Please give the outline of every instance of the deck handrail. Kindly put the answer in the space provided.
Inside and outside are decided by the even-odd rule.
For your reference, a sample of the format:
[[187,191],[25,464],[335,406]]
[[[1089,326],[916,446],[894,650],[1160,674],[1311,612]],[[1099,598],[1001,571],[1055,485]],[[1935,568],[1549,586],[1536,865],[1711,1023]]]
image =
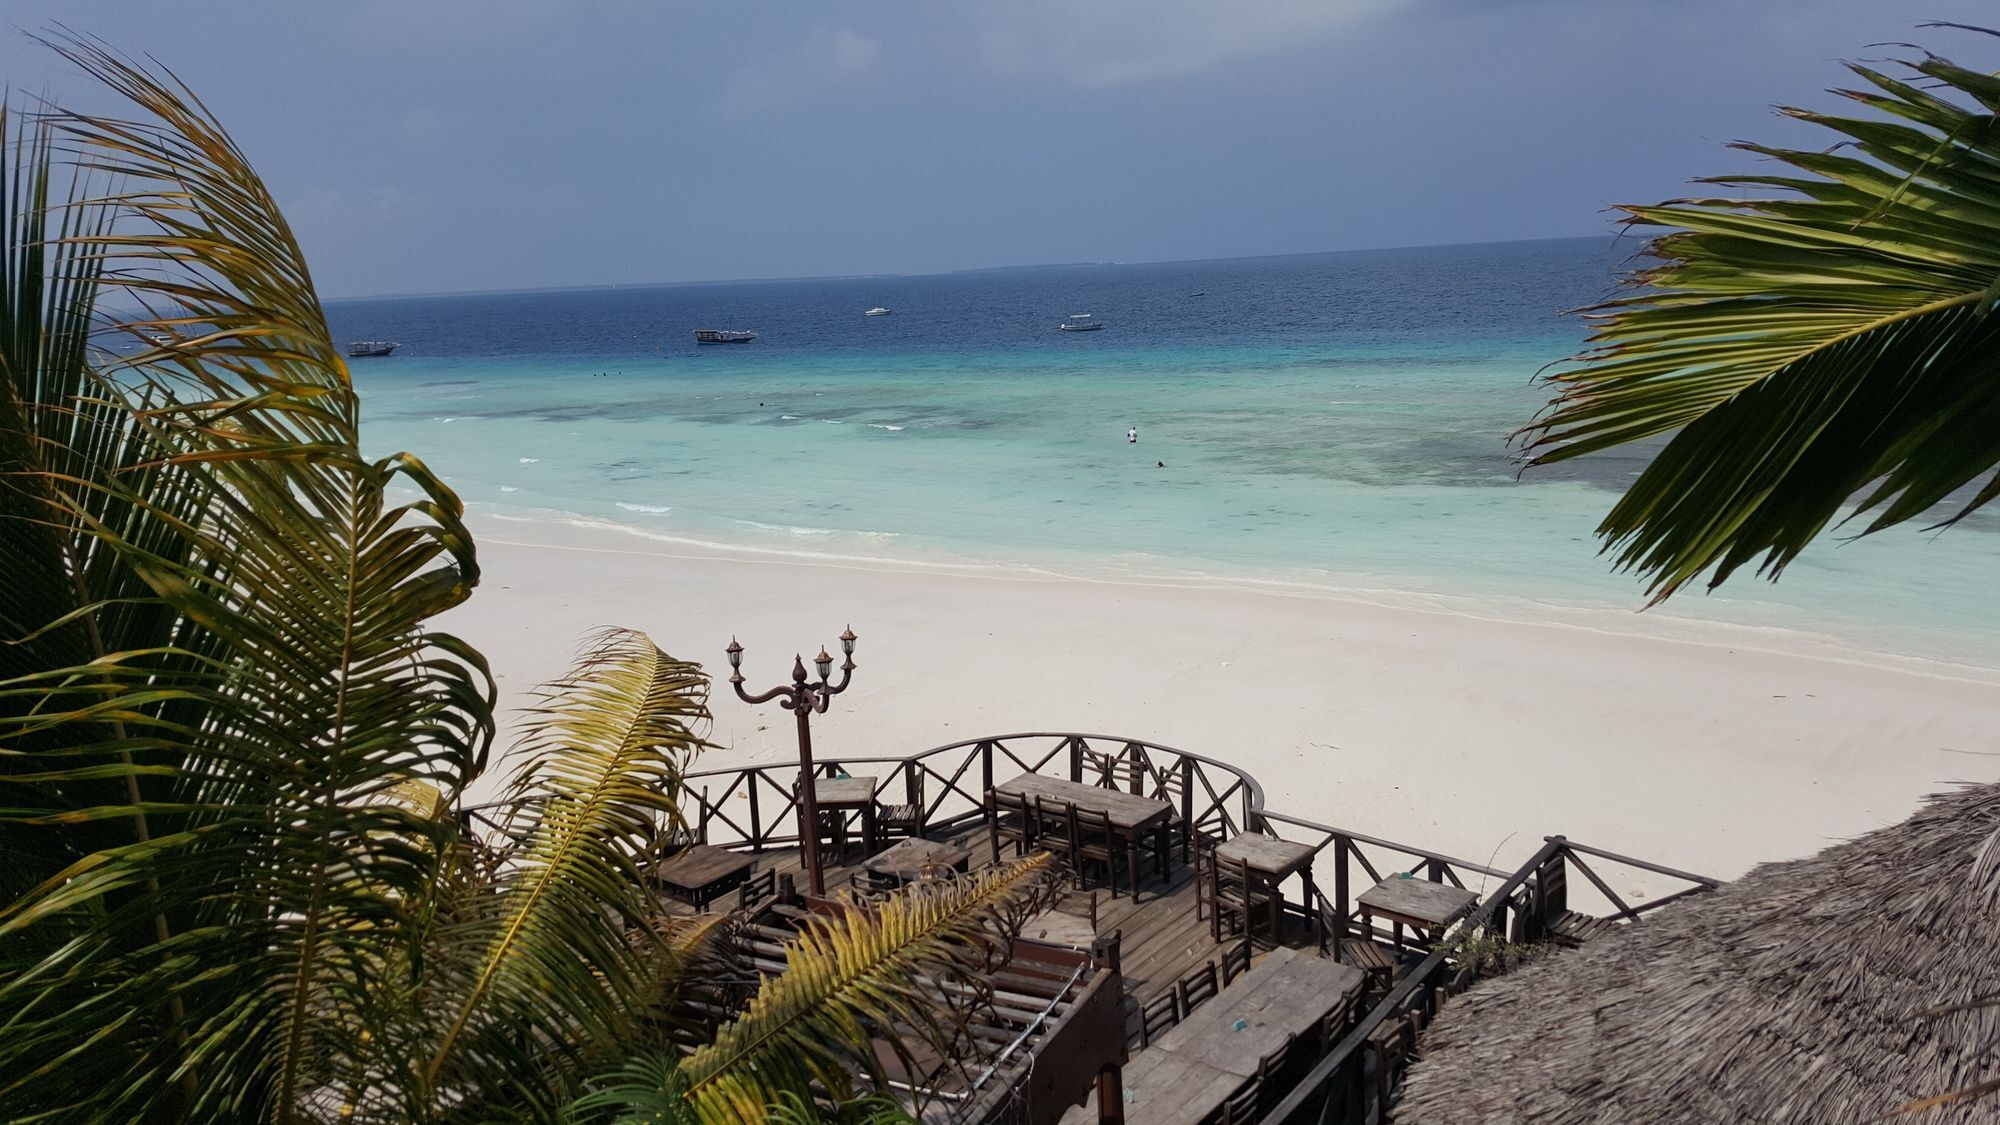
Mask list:
[[[1324,1124],[1342,1119],[1357,1100],[1366,1100],[1361,1087],[1361,1053],[1382,1026],[1421,1009],[1425,1016],[1435,1014],[1444,994],[1471,982],[1449,980],[1446,972],[1453,948],[1443,942],[1380,999],[1263,1119],[1276,1125]],[[1722,885],[1718,880],[1588,846],[1556,835],[1544,837],[1543,845],[1467,916],[1462,924],[1467,930],[1482,929],[1507,934],[1513,929],[1505,924],[1506,912],[1543,909],[1535,900],[1535,883],[1547,865],[1558,860],[1583,866],[1583,854],[1691,882],[1691,887],[1635,908],[1624,908],[1619,916],[1629,920],[1673,901],[1712,891]],[[1378,1089],[1392,1090],[1401,1074],[1377,1075]],[[1348,1104],[1335,1113],[1336,1101],[1344,1096]],[[1379,1067],[1395,1066],[1394,1060],[1380,1059]],[[1385,1107],[1377,1106],[1376,1120],[1383,1120]]]

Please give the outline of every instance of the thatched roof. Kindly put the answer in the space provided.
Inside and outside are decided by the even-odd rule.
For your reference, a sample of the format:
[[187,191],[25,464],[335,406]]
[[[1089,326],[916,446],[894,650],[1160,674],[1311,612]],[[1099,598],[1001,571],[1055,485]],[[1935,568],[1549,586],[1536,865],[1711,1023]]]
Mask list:
[[[1837,1125],[1875,1120],[1913,1100],[1965,1088],[2000,1074],[2000,1009],[1988,1007],[1941,1015],[1919,1013],[2000,993],[2000,901],[1990,889],[1990,858],[1974,866],[2000,822],[2000,784],[1936,795],[1911,819],[1797,861],[1762,865],[1731,885],[1673,906],[1576,951],[1548,957],[1471,990],[1448,1005],[1427,1035],[1394,1118],[1398,1125],[1762,1122]],[[2000,1093],[1895,1119],[1915,1125],[2000,1121]]]

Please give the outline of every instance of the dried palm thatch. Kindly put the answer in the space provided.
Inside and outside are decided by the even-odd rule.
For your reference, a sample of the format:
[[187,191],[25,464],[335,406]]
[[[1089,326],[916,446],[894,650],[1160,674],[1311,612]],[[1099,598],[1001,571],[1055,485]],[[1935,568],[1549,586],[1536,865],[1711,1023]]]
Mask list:
[[[1993,955],[2000,905],[1974,868],[2000,823],[2000,786],[1984,785],[1933,796],[1913,818],[1797,861],[1761,865],[1737,882],[1569,954],[1554,957],[1476,988],[1447,1008],[1426,1038],[1423,1061],[1412,1069],[1395,1119],[1401,1125],[1526,1122],[1548,1125],[1746,1121],[1832,1125],[1875,1121],[1924,1099],[1975,1088],[2000,1072],[2000,1009],[1972,1002],[2000,994],[2000,960]],[[1924,1125],[2000,1120],[2000,1098],[1953,1098],[1893,1119]]]

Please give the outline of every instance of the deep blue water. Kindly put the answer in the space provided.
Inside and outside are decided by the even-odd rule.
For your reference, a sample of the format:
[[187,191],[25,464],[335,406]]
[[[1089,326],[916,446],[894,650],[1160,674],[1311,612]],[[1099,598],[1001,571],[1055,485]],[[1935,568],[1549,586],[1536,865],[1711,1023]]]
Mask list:
[[[1597,556],[1590,531],[1647,454],[1638,448],[1520,475],[1506,441],[1548,398],[1533,375],[1581,346],[1584,325],[1563,313],[1602,298],[1639,244],[1587,239],[1187,263],[1034,268],[944,275],[615,288],[333,302],[328,311],[339,337],[402,340],[393,358],[354,362],[375,449],[412,449],[445,473],[475,511],[617,524],[638,534],[822,554],[997,562],[1082,572],[1281,582],[1509,600],[1524,613],[1542,606],[1636,609],[1641,591]],[[1934,540],[1903,531],[1813,550],[1774,588],[1743,575],[1717,596],[1679,598],[1671,612],[1830,635],[1859,646],[2000,665],[2000,639],[1990,618],[1961,611],[1966,591],[1981,588],[2000,539],[1985,519]],[[753,329],[760,337],[748,345],[695,346],[698,327]],[[1056,332],[1062,318],[1085,311],[1108,325],[1097,333]]]

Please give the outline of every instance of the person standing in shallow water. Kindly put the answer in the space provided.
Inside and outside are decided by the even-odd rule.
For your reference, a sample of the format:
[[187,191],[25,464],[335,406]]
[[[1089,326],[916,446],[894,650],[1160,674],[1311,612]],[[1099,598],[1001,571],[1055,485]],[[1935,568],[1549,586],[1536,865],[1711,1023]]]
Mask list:
[[1138,437],[1138,432],[1135,426],[1128,429],[1128,443],[1136,444]]

